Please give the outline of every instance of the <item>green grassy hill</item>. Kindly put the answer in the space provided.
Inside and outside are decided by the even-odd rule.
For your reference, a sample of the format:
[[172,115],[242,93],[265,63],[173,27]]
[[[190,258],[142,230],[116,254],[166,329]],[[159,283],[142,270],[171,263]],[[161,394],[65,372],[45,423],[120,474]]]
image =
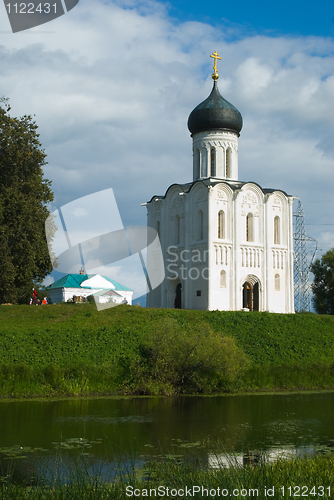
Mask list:
[[121,306],[98,312],[93,304],[58,304],[46,306],[0,306],[0,397],[18,397],[44,395],[135,394],[165,394],[231,392],[251,390],[294,389],[315,389],[334,388],[334,317],[309,314],[288,315],[260,313],[148,309],[132,306]]

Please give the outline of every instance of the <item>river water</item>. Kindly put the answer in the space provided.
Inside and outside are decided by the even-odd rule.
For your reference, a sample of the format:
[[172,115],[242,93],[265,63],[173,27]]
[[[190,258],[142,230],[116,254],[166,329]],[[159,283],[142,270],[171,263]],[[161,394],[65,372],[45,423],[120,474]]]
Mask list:
[[91,462],[108,467],[117,462],[128,463],[132,460],[137,466],[152,457],[193,455],[212,462],[212,457],[227,454],[241,455],[256,450],[268,453],[285,450],[296,452],[330,449],[334,446],[334,392],[320,393],[302,393],[203,397],[197,396],[161,398],[155,397],[124,397],[56,400],[0,401],[0,459],[19,458],[53,462],[64,456],[69,457],[76,453],[85,454]]

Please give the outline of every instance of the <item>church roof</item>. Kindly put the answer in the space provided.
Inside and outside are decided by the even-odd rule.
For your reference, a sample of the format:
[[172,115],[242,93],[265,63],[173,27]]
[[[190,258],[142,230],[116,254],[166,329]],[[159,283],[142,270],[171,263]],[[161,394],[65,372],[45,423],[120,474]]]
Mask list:
[[[91,290],[104,288],[107,289],[111,288],[118,291],[132,291],[132,290],[105,276],[96,275],[92,274],[69,274],[64,276],[53,283],[44,288],[46,289],[65,288],[72,288],[93,289]],[[99,283],[96,283],[96,287],[93,279],[97,277],[102,278],[110,283],[105,287],[103,286],[99,286]],[[92,280],[91,283],[94,286],[87,286],[84,282],[88,280]]]
[[211,93],[208,98],[201,103],[190,113],[188,121],[188,128],[192,135],[193,134],[204,131],[217,130],[219,129],[228,130],[239,133],[242,128],[243,122],[241,114],[232,104],[222,97],[218,89],[217,83],[215,80],[213,86]]
[[184,193],[189,193],[194,186],[198,183],[202,183],[206,186],[214,186],[222,183],[226,184],[234,191],[239,190],[247,184],[254,184],[258,186],[264,194],[269,194],[277,191],[283,193],[287,197],[292,197],[281,189],[269,188],[263,188],[257,183],[253,181],[246,181],[248,182],[222,179],[215,178],[214,182],[211,177],[205,179],[199,179],[189,183],[181,184],[176,183],[169,186],[165,194],[166,195],[155,195],[150,199],[148,203],[149,203],[156,199],[162,199],[166,198],[168,191],[174,186],[178,186],[182,189]]

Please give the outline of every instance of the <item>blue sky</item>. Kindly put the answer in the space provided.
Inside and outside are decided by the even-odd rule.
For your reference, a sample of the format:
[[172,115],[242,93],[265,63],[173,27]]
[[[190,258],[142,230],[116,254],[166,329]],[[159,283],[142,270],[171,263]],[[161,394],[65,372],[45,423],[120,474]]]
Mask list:
[[[77,6],[65,15],[47,24],[16,34],[11,32],[4,5],[0,3],[0,95],[10,98],[13,115],[33,114],[39,127],[40,138],[47,154],[46,177],[51,180],[55,198],[52,210],[79,198],[112,187],[124,225],[146,225],[146,209],[140,205],[156,194],[164,194],[170,184],[192,181],[192,144],[186,121],[192,109],[209,95],[212,85],[212,52],[217,50],[222,58],[218,65],[220,77],[218,84],[221,94],[240,110],[244,123],[239,140],[239,180],[254,181],[263,187],[280,189],[300,198],[304,207],[308,234],[318,240],[319,255],[334,247],[334,71],[333,4],[327,1],[309,2],[196,2],[184,0],[165,3],[155,0],[80,0]],[[131,272],[125,282],[115,268],[112,278],[131,288]]]
[[253,34],[263,34],[271,36],[325,36],[334,36],[334,11],[333,2],[326,0],[321,0],[315,3],[310,1],[283,0],[279,1],[259,0],[255,2],[244,0],[232,2],[216,1],[209,2],[186,0],[169,1],[170,6],[169,11],[170,15],[182,21],[201,21],[217,26],[225,26],[229,29],[233,28],[241,32]]

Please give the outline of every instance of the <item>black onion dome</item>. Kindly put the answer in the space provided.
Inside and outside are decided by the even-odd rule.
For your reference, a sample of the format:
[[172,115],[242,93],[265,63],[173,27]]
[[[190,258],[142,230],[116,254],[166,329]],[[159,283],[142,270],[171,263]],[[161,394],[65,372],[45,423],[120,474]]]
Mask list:
[[192,135],[199,132],[221,129],[233,131],[238,133],[241,131],[243,123],[241,114],[233,105],[223,98],[219,92],[216,81],[215,80],[212,91],[208,98],[201,103],[190,113],[188,121],[188,128]]

